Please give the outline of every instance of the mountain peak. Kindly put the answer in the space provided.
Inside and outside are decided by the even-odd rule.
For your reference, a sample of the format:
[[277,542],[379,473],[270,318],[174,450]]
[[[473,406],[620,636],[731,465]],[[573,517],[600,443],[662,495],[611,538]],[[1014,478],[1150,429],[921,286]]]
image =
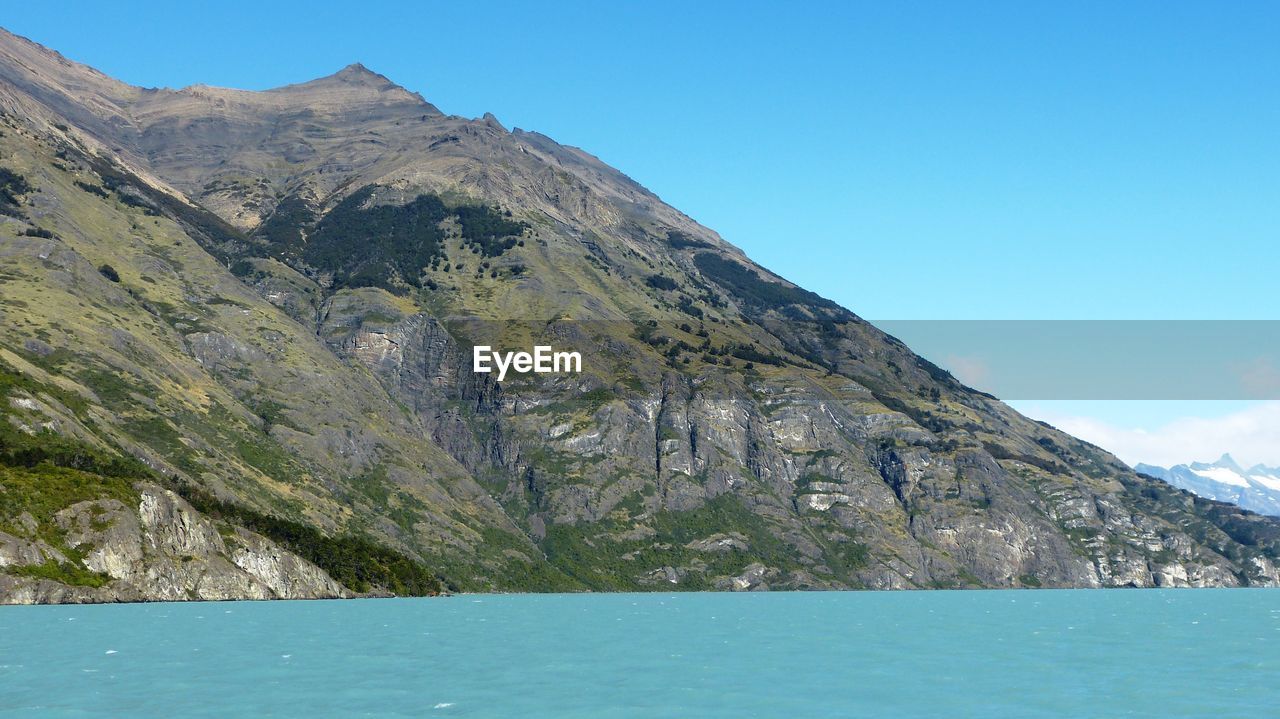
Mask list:
[[355,87],[368,88],[381,91],[390,90],[402,90],[404,89],[382,74],[373,71],[360,62],[355,62],[344,67],[333,74],[302,83],[302,87],[341,85]]
[[404,103],[414,106],[419,106],[429,114],[440,114],[439,110],[426,101],[420,94],[410,91],[387,77],[370,69],[362,63],[355,62],[330,75],[297,84],[288,85],[266,91],[270,96],[292,96],[308,103],[322,102],[326,100],[316,100],[318,96],[340,105],[351,102]]
[[385,76],[374,72],[360,62],[356,62],[346,66],[330,77],[349,82],[390,81]]
[[1193,462],[1186,466],[1193,470],[1221,469],[1225,469],[1240,473],[1244,471],[1229,453],[1223,453],[1216,461],[1210,462]]
[[1223,453],[1217,461],[1213,463],[1214,466],[1241,471],[1240,467],[1229,453]]

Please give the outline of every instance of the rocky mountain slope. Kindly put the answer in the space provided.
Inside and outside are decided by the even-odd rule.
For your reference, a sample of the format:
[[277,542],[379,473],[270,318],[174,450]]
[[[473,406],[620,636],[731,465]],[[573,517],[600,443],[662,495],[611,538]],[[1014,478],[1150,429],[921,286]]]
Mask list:
[[[425,571],[447,588],[470,590],[599,590],[1276,584],[1280,524],[1139,476],[1106,452],[1019,415],[996,399],[969,389],[844,308],[784,281],[598,159],[537,134],[445,114],[361,65],[309,83],[259,93],[204,87],[153,90],[129,87],[23,39],[0,34],[0,190],[0,365],[8,375],[6,448],[71,442],[100,458],[139,458],[114,512],[144,511],[140,493],[166,491],[235,536],[257,535],[330,574],[343,591],[430,592]],[[113,496],[85,479],[76,490],[33,497],[0,483],[0,529],[12,542],[44,540],[63,555],[44,573],[72,588],[99,583],[99,598],[169,597],[175,592],[90,563],[61,511]],[[473,345],[525,350],[537,343],[582,352],[583,373],[495,378],[471,371]],[[5,597],[30,599],[36,558],[5,561]],[[41,460],[9,448],[8,472],[78,471],[63,454]],[[286,575],[302,585],[313,569],[297,563]],[[236,547],[209,550],[238,567]]]
[[1260,514],[1280,516],[1280,468],[1272,468],[1259,464],[1247,469],[1242,468],[1229,454],[1225,454],[1214,463],[1195,462],[1166,468],[1147,464],[1139,464],[1134,468],[1138,472],[1164,480],[1170,484],[1205,498],[1231,503]]

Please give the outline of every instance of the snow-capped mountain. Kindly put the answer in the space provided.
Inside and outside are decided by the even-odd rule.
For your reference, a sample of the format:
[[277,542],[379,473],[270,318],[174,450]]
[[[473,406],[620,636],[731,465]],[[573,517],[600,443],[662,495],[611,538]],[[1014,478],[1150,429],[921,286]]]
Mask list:
[[1280,516],[1280,468],[1272,468],[1259,464],[1247,470],[1240,467],[1229,454],[1225,454],[1214,463],[1195,462],[1166,468],[1140,463],[1134,467],[1139,472],[1162,479],[1173,485],[1207,498],[1234,503],[1246,509],[1264,514]]

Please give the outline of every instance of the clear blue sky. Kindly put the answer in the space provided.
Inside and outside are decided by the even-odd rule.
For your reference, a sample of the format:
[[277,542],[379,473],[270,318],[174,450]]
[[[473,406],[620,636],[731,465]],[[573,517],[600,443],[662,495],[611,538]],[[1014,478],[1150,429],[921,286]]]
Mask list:
[[475,116],[492,110],[505,125],[533,129],[598,154],[776,271],[871,318],[1276,318],[1280,192],[1280,3],[831,3],[789,8],[777,3],[541,3],[219,2],[206,9],[181,3],[7,3],[0,24],[133,84],[178,87],[198,82],[255,89],[311,79],[358,60],[422,95],[448,113]]

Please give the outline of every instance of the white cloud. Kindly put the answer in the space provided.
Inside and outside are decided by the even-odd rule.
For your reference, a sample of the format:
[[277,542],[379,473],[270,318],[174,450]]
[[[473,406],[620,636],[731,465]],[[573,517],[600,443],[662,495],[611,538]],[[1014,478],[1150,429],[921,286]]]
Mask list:
[[1130,465],[1142,462],[1163,466],[1202,461],[1214,461],[1224,453],[1230,453],[1244,468],[1259,463],[1280,467],[1280,401],[1269,401],[1218,417],[1181,417],[1151,428],[1126,427],[1089,417],[1058,414],[1043,411],[1035,412],[1035,417],[1071,434],[1108,450]]
[[1270,358],[1258,358],[1237,367],[1240,374],[1241,385],[1246,391],[1257,397],[1276,397],[1280,392],[1280,370]]
[[941,364],[960,381],[968,386],[985,391],[990,391],[987,382],[991,374],[989,364],[983,358],[954,355],[946,355]]

